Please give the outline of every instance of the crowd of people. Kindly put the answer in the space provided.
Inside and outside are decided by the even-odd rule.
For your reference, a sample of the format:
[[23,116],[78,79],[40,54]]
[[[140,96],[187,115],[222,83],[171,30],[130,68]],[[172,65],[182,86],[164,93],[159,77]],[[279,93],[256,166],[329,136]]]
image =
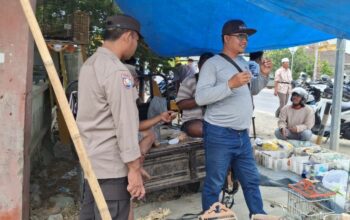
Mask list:
[[[265,214],[259,186],[259,173],[254,159],[249,133],[254,106],[253,96],[257,94],[267,85],[273,65],[270,60],[263,58],[263,52],[251,53],[249,63],[242,56],[248,44],[248,38],[257,32],[254,28],[248,28],[242,20],[230,20],[223,24],[221,36],[223,47],[221,54],[206,52],[201,55],[198,64],[199,72],[190,64],[176,67],[177,75],[177,94],[176,103],[182,114],[181,130],[191,137],[203,137],[205,156],[206,175],[202,195],[202,210],[206,210],[219,199],[219,194],[224,183],[229,167],[233,169],[235,179],[240,182],[250,214]],[[134,55],[139,40],[142,36],[140,30],[140,23],[135,19],[126,15],[116,15],[107,18],[103,45],[85,62],[80,71],[77,123],[85,146],[113,219],[133,219],[130,203],[134,199],[140,199],[145,196],[144,179],[150,177],[142,166],[146,154],[150,149],[155,140],[155,134],[152,127],[161,122],[170,123],[176,115],[171,111],[165,111],[156,116],[140,122],[136,101],[139,97],[136,88],[138,80],[134,67],[122,63]],[[312,111],[305,104],[305,92],[300,90],[291,90],[291,72],[288,67],[289,60],[286,58],[282,60],[282,67],[275,72],[275,94],[280,100],[280,106],[276,113],[279,118],[278,127],[275,133],[277,138],[306,140],[310,138],[310,130],[313,124]],[[80,219],[101,219],[88,182],[85,181]],[[292,96],[292,105],[286,106],[290,92]]]

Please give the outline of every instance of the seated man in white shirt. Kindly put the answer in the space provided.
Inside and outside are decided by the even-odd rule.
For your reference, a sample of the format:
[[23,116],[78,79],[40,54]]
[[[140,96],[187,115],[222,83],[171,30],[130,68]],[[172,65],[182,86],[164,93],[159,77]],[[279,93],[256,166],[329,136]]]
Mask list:
[[[169,111],[165,111],[149,119],[140,121],[139,126],[139,131],[138,136],[141,155],[141,165],[143,164],[145,157],[145,156],[150,150],[156,139],[156,135],[153,129],[152,128],[158,124],[161,123],[168,123],[172,121],[176,116],[175,112]],[[125,64],[125,65],[129,70],[133,77],[134,81],[134,85],[135,89],[138,88],[139,84],[138,75],[135,66],[129,64]],[[141,172],[143,176],[146,180],[151,178],[149,174],[142,168],[141,167]]]
[[298,88],[293,89],[291,98],[292,104],[284,106],[281,110],[279,116],[278,127],[275,131],[275,136],[279,139],[287,140],[288,139],[305,141],[309,141],[312,136],[311,128],[313,127],[315,122],[315,118],[313,109],[309,106],[305,104],[307,99],[308,95],[307,91],[302,88],[298,87]]
[[[182,119],[183,123],[181,127],[181,130],[191,137],[202,137],[202,133],[203,121],[202,123],[204,112],[204,108],[197,105],[194,97],[199,74],[198,72],[197,74],[189,76],[183,80],[179,89],[176,100],[179,109],[183,111],[182,115]],[[215,54],[209,53],[203,53],[200,57],[198,64],[199,69],[201,68],[205,61]]]

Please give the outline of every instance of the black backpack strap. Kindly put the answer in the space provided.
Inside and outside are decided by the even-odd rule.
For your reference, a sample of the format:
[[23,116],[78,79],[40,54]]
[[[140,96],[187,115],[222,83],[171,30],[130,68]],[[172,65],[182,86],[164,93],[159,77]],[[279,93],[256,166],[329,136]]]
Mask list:
[[199,77],[199,73],[196,73],[195,75],[196,83],[198,83]]
[[[237,63],[227,55],[223,53],[219,53],[219,55],[225,59],[227,61],[233,65],[238,71],[239,72],[243,72],[243,71]],[[250,92],[251,100],[252,101],[253,109],[255,108],[254,103],[253,97],[251,91],[251,86],[249,82],[247,85]]]
[[223,53],[218,54],[221,56],[234,66],[238,71],[239,72],[243,72],[243,71],[237,63],[227,55]]

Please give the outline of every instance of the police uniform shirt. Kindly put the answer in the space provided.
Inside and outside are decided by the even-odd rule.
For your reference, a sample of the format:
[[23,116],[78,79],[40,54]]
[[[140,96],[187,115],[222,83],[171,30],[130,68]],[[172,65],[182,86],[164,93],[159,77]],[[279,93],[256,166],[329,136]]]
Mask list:
[[77,122],[85,148],[92,164],[93,169],[98,179],[118,178],[127,176],[127,167],[126,163],[133,161],[141,156],[138,141],[138,131],[139,125],[138,110],[136,104],[137,92],[133,85],[133,78],[126,66],[108,49],[100,47],[93,56],[92,56],[85,62],[80,71],[78,90],[78,109]]

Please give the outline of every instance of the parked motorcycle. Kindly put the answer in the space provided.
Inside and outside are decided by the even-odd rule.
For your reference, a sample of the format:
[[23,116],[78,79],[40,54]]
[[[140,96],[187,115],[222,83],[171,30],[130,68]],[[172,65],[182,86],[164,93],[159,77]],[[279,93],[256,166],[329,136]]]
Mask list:
[[[315,124],[311,131],[316,135],[320,134],[319,133],[321,128],[321,123],[326,107],[327,103],[332,103],[333,91],[333,83],[329,76],[324,75],[319,80],[312,82],[308,82],[306,77],[301,74],[298,80],[293,82],[293,87],[301,87],[305,89],[309,94],[307,104],[313,108],[315,112]],[[350,82],[345,82],[343,86],[343,95],[342,99],[343,101],[342,105],[341,116],[340,137],[346,139],[350,139]],[[331,113],[325,126],[323,136],[329,138],[331,131]]]
[[[328,99],[332,99],[333,95],[333,83],[328,81],[327,86],[324,90],[322,94],[322,97]],[[342,101],[345,102],[349,102],[350,100],[350,84],[346,83],[344,83],[343,88],[343,94]]]
[[[340,137],[346,139],[350,140],[350,103],[348,102],[343,102],[342,105],[341,114],[340,121],[341,119],[340,132]],[[321,123],[327,103],[332,103],[332,100],[328,99],[323,99],[323,98],[316,104],[315,113],[315,124],[313,128],[312,127],[312,132],[316,135],[318,135],[321,127]],[[327,122],[325,126],[324,135],[322,136],[329,138],[331,131],[331,115],[330,115]]]

